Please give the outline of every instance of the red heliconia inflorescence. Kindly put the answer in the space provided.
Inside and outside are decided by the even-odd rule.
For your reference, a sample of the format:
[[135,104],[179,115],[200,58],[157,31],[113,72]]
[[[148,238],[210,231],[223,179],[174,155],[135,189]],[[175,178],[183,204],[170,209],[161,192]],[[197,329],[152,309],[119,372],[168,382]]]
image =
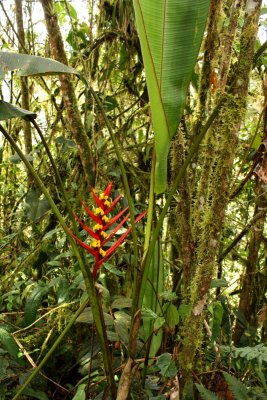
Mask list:
[[[112,203],[109,197],[113,183],[109,183],[105,191],[98,197],[92,187],[91,190],[97,205],[97,207],[93,213],[81,200],[82,205],[89,216],[94,220],[95,224],[92,229],[85,225],[79,217],[75,215],[76,218],[80,224],[89,234],[93,239],[90,246],[77,238],[70,230],[69,232],[74,239],[91,254],[95,257],[95,264],[93,270],[93,277],[95,280],[99,266],[112,255],[119,245],[121,244],[133,227],[129,227],[114,244],[105,251],[103,248],[107,242],[109,242],[116,233],[119,230],[129,217],[130,213],[125,214],[128,209],[128,206],[111,219],[108,216],[123,195],[119,195]],[[110,233],[106,232],[113,224],[119,220],[124,214],[123,218]],[[146,214],[146,210],[135,219],[135,224]]]

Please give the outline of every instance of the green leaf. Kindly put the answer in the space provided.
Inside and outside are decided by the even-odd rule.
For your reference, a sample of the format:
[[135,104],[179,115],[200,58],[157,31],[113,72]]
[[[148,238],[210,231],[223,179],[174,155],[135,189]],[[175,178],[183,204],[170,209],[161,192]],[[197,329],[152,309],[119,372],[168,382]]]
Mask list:
[[30,325],[36,320],[37,316],[37,311],[41,304],[44,296],[48,293],[50,287],[39,284],[37,287],[35,287],[30,296],[30,297],[27,298],[24,311],[24,322],[25,326],[29,326]]
[[70,73],[77,74],[77,71],[57,61],[37,56],[7,52],[0,52],[0,79],[4,79],[5,75],[8,71],[18,71],[17,76],[43,75],[63,74]]
[[183,320],[188,317],[191,311],[192,307],[191,305],[185,304],[181,304],[179,307],[178,312],[179,310],[179,314],[182,320]]
[[114,313],[115,321],[114,319],[114,324],[115,330],[119,337],[122,343],[126,346],[128,345],[129,337],[129,331],[131,319],[130,315],[129,315],[122,311],[117,311]]
[[202,385],[198,384],[196,384],[196,386],[199,392],[200,393],[203,400],[219,400],[219,398],[212,392],[207,389]]
[[224,313],[224,309],[220,301],[215,301],[212,307],[213,320],[212,318],[212,333],[211,342],[215,341],[217,338],[221,326],[222,320]]
[[157,317],[154,323],[154,331],[156,331],[162,327],[164,326],[162,325],[164,325],[166,321],[164,317]]
[[124,274],[125,273],[121,271],[113,265],[109,263],[104,263],[104,265],[105,269],[106,269],[113,274],[117,276],[123,276]]
[[55,229],[48,231],[43,238],[43,240],[51,238],[53,236],[59,232],[59,230],[60,229],[56,228]]
[[75,141],[71,139],[65,138],[64,136],[60,136],[55,139],[55,142],[61,145],[62,145],[62,149],[63,151],[67,151],[69,149],[75,149],[77,147]]
[[[83,311],[77,319],[76,321],[82,323],[92,324],[94,323],[93,314],[90,306]],[[108,326],[113,325],[114,323],[113,317],[107,313],[105,312],[104,311],[104,316],[105,324]]]
[[113,309],[130,308],[132,307],[132,300],[131,298],[121,297],[117,297],[112,303],[111,308]]
[[13,337],[6,329],[2,328],[0,328],[0,342],[5,350],[16,360],[18,359],[19,348]]
[[228,287],[228,284],[226,280],[224,279],[212,279],[210,288],[213,289],[213,288],[222,287]]
[[145,319],[155,320],[158,316],[154,311],[146,307],[142,307],[142,318]]
[[14,373],[10,367],[10,365],[9,361],[5,356],[5,351],[1,349],[0,350],[0,375],[2,380],[3,380],[9,377],[14,375]]
[[173,378],[177,373],[177,369],[175,363],[172,359],[172,358],[171,354],[167,353],[164,353],[160,355],[157,362],[157,366],[160,368],[160,372],[163,377],[168,378]]
[[252,347],[247,346],[245,347],[236,348],[236,347],[233,348],[235,357],[241,357],[246,359],[249,361],[257,358],[258,362],[264,361],[267,362],[267,345],[266,347],[263,343]]
[[[17,164],[21,162],[22,161],[20,157],[16,152],[15,154],[10,157],[9,159],[12,163]],[[34,158],[31,154],[27,154],[26,156],[25,154],[26,159],[30,162],[31,162],[35,159]]]
[[120,340],[119,336],[116,332],[108,331],[107,329],[107,339],[110,341],[115,341],[115,342]]
[[163,305],[163,310],[166,321],[167,326],[172,330],[174,329],[177,324],[178,326],[179,320],[179,313],[177,308],[174,304],[168,303],[167,303]]
[[30,388],[26,388],[23,392],[23,394],[28,396],[31,397],[41,400],[49,400],[48,396],[43,392],[42,391]]
[[86,384],[82,384],[80,385],[79,385],[76,393],[72,400],[85,400],[86,398]]
[[46,198],[40,199],[37,194],[34,190],[30,190],[27,194],[25,199],[27,212],[27,216],[30,220],[35,221],[42,217],[50,208],[49,202]]
[[160,194],[166,189],[167,175],[167,160],[171,139],[176,131],[184,109],[189,84],[194,68],[204,32],[210,1],[206,0],[197,0],[193,1],[183,0],[133,0],[134,4],[137,28],[140,40],[147,81],[152,117],[153,126],[155,134],[156,164],[155,191]]
[[56,293],[58,301],[57,303],[58,305],[68,301],[70,296],[70,286],[68,280],[64,277],[59,277],[58,284],[58,286],[56,290]]
[[171,302],[177,299],[177,296],[175,292],[167,291],[163,291],[165,292],[160,293],[160,298],[166,301]]
[[36,118],[37,114],[21,108],[16,107],[16,106],[2,100],[0,100],[0,120],[8,120],[8,119],[20,117],[25,119],[29,119],[29,117],[31,117]]

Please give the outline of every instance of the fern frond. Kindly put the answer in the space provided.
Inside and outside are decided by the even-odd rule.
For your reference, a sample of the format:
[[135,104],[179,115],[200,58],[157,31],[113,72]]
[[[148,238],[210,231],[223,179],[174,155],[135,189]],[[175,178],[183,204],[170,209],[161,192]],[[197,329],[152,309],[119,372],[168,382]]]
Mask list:
[[243,383],[239,380],[233,376],[225,372],[223,372],[224,377],[228,384],[230,390],[231,390],[235,397],[235,400],[251,400],[251,397],[249,396],[249,392],[247,388],[244,383]]
[[199,384],[195,384],[203,400],[219,400],[218,396],[214,393],[205,388],[204,386]]

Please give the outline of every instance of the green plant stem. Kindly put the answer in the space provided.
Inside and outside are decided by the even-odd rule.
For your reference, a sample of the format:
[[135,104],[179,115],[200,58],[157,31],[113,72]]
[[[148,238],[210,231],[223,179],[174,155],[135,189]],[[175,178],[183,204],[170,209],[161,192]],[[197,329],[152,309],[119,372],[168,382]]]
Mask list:
[[223,260],[228,254],[239,242],[248,232],[253,225],[260,219],[264,217],[264,216],[267,212],[267,208],[263,208],[259,213],[254,216],[251,220],[245,227],[233,240],[227,248],[219,255],[218,260],[219,263],[223,261]]
[[75,242],[69,234],[69,230],[57,207],[45,186],[31,164],[27,159],[8,132],[0,124],[0,130],[17,153],[28,169],[48,201],[52,210],[58,219],[59,222],[69,238],[74,253],[77,258],[80,268],[82,272],[91,306],[97,332],[100,340],[102,352],[104,367],[107,378],[108,384],[112,393],[112,397],[116,399],[116,388],[113,373],[112,362],[109,351],[109,347],[103,313],[98,294],[95,287],[91,272],[85,266],[83,259]]
[[142,274],[139,275],[137,285],[137,299],[134,299],[132,310],[132,316],[130,329],[128,350],[129,354],[128,360],[124,369],[119,383],[118,392],[118,397],[123,398],[129,393],[130,387],[135,365],[134,361],[139,330],[141,322],[141,311],[144,294],[147,282],[149,267],[153,256],[154,248],[163,224],[165,216],[168,210],[174,194],[177,190],[182,178],[183,178],[187,168],[192,160],[198,149],[208,130],[218,115],[221,108],[227,97],[225,94],[220,100],[192,145],[184,162],[179,171],[168,196],[164,207],[159,217],[158,222],[152,236],[152,239],[149,245],[147,253],[142,262]]
[[141,285],[139,293],[138,308],[141,308],[143,300],[145,290],[148,274],[149,266],[152,259],[155,245],[160,232],[163,225],[164,219],[171,203],[173,196],[177,190],[181,181],[184,176],[187,169],[198,149],[200,144],[211,125],[218,115],[220,109],[227,97],[223,96],[210,116],[189,150],[188,154],[184,162],[179,171],[171,189],[167,198],[164,206],[160,215],[151,240],[148,251],[143,263]]
[[153,149],[152,160],[151,172],[150,183],[149,204],[148,205],[147,219],[145,235],[144,248],[144,258],[148,250],[151,233],[152,224],[154,207],[154,203],[155,197],[154,193],[155,181],[155,158],[156,160],[155,153],[155,149]]
[[41,139],[43,145],[45,149],[52,166],[55,173],[56,181],[59,186],[65,202],[68,212],[69,216],[71,220],[74,232],[76,236],[79,235],[77,226],[75,218],[74,218],[70,203],[62,181],[57,167],[44,136],[39,126],[35,120],[34,117],[30,116],[29,118],[31,122],[37,131]]
[[52,346],[48,352],[39,364],[34,370],[25,382],[20,388],[12,400],[15,400],[19,398],[19,397],[37,374],[40,372],[41,368],[42,368],[58,346],[69,331],[72,326],[75,322],[79,315],[80,315],[87,305],[89,299],[87,298],[81,305],[74,315],[73,315],[68,323],[62,332],[59,336],[55,341]]
[[137,280],[137,268],[138,256],[137,239],[137,235],[135,225],[134,206],[130,191],[128,180],[120,150],[119,145],[110,122],[105,112],[102,102],[97,94],[89,84],[85,78],[81,78],[86,84],[90,91],[91,91],[92,95],[99,107],[110,135],[119,164],[122,176],[122,179],[129,208],[131,225],[132,225],[132,234],[134,249],[134,263],[135,283]]

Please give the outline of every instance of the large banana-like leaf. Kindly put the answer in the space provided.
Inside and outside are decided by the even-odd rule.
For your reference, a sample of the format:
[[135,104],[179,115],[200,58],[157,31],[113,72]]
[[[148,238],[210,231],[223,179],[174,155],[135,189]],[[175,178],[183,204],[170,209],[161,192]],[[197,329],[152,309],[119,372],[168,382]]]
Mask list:
[[37,118],[36,117],[36,113],[34,113],[24,109],[18,107],[2,100],[0,100],[0,121],[18,117],[21,117],[25,119],[29,119],[29,117]]
[[17,76],[43,75],[64,74],[71,73],[78,74],[74,69],[55,60],[50,59],[42,57],[25,54],[14,53],[10,52],[0,52],[0,79],[4,79],[5,75],[8,71],[12,71],[17,70]]
[[206,0],[133,0],[135,11],[137,28],[140,40],[145,69],[151,109],[153,127],[155,134],[156,162],[155,193],[161,193],[166,189],[167,177],[167,161],[171,138],[175,134],[182,115],[189,84],[200,47],[205,27],[210,1]]

